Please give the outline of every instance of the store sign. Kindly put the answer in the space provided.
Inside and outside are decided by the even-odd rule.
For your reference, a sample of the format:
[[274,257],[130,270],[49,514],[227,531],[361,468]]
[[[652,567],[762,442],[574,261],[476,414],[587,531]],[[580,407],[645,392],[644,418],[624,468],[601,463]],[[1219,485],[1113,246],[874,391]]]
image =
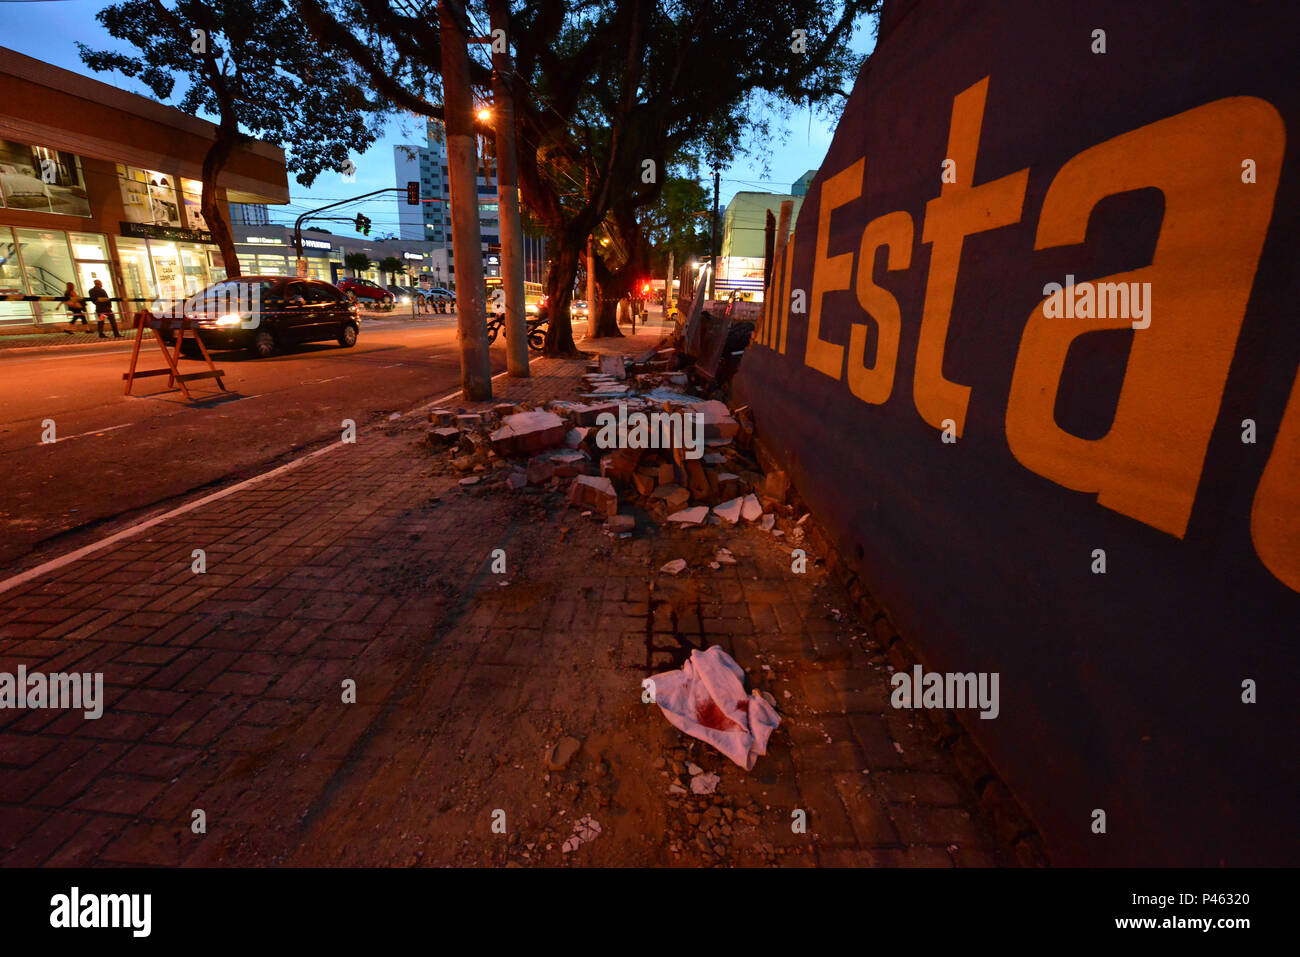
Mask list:
[[302,243],[304,248],[316,249],[330,251],[332,248],[331,244],[327,241],[309,239],[303,238]]
[[254,236],[248,236],[242,244],[253,245],[284,245],[284,240],[278,238]]
[[120,223],[122,236],[139,238],[202,243],[213,243],[211,232],[180,227],[158,226],[149,224],[128,222],[124,221]]
[[404,252],[402,257],[409,260],[423,260],[424,256],[421,254],[416,253]]

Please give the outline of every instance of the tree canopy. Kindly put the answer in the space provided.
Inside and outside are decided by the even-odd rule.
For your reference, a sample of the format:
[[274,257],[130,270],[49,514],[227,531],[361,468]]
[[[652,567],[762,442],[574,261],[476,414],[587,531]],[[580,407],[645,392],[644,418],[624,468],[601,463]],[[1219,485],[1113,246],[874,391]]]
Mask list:
[[[573,349],[567,314],[574,277],[588,237],[603,223],[612,257],[597,268],[607,319],[621,290],[646,268],[647,251],[637,214],[657,201],[671,173],[724,164],[766,134],[773,108],[795,102],[838,110],[862,63],[849,44],[859,19],[878,12],[880,0],[534,0],[526,2],[487,1],[498,6],[515,62],[510,84],[514,98],[522,199],[552,240],[553,260],[546,284],[552,305],[548,353]],[[364,73],[375,92],[399,108],[442,119],[440,39],[432,4],[389,0],[298,0],[304,20],[322,45],[349,59]],[[486,8],[450,1],[469,38],[490,36]],[[471,79],[486,101],[492,78],[486,46],[471,45]],[[480,132],[490,137],[490,123],[482,122]]]

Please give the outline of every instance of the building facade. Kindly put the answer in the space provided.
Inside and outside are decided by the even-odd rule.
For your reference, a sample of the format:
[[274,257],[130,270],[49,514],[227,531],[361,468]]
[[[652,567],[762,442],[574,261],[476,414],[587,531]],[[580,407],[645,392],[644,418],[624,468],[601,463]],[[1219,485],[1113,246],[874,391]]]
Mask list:
[[763,301],[766,223],[767,211],[779,218],[781,202],[793,200],[793,221],[797,217],[803,201],[803,196],[757,192],[737,192],[725,210],[720,251],[718,272],[715,284],[716,295],[720,298],[727,298],[734,292],[754,301]]
[[[396,183],[400,188],[415,180],[420,183],[421,205],[416,207],[399,200],[399,232],[403,241],[428,241],[434,245],[430,262],[436,283],[454,287],[454,259],[450,213],[450,190],[446,144],[441,123],[431,119],[427,124],[425,145],[399,145],[394,147],[394,163]],[[485,277],[500,276],[500,225],[499,202],[495,165],[491,157],[479,155],[480,165],[476,179],[483,264]],[[544,282],[546,266],[546,243],[543,236],[525,234],[523,241],[526,282]]]
[[[384,285],[396,282],[403,285],[418,281],[435,282],[433,254],[436,250],[433,243],[402,240],[372,240],[339,236],[324,230],[303,229],[302,235],[307,276],[335,283],[348,275],[366,278]],[[297,274],[297,257],[294,245],[294,230],[289,226],[273,224],[237,225],[232,228],[242,271],[245,275],[291,276]],[[364,253],[373,265],[367,270],[351,270],[344,265],[345,257],[353,253]],[[378,265],[390,256],[404,265],[404,271],[393,274],[380,272]]]
[[[61,296],[68,282],[83,296],[97,279],[115,297],[132,300],[119,310],[125,318],[153,300],[180,299],[225,276],[225,266],[200,211],[202,162],[216,130],[213,124],[81,75],[0,47],[0,241],[0,293],[12,296]],[[283,204],[289,199],[283,151],[255,140],[235,150],[219,182],[219,204]],[[48,302],[0,301],[0,324],[65,321],[67,315]]]

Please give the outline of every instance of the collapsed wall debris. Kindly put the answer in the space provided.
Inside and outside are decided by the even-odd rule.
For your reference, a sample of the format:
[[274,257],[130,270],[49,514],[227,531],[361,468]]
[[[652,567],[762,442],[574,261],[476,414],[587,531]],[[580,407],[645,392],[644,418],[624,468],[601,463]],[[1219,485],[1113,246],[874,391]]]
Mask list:
[[[779,529],[777,518],[794,518],[788,479],[756,437],[748,407],[729,408],[720,389],[701,396],[690,391],[690,376],[675,369],[680,360],[675,349],[658,349],[640,357],[604,356],[591,360],[574,396],[533,405],[502,403],[483,413],[443,407],[430,412],[426,441],[432,449],[447,452],[443,472],[483,477],[484,483],[465,483],[466,489],[490,486],[493,475],[516,493],[562,492],[566,501],[606,520],[605,531],[618,538],[633,534],[637,518],[627,513],[633,509],[655,522],[683,527],[752,524],[762,531],[799,541],[803,530],[792,522]],[[653,422],[649,431],[636,432],[647,418]]]

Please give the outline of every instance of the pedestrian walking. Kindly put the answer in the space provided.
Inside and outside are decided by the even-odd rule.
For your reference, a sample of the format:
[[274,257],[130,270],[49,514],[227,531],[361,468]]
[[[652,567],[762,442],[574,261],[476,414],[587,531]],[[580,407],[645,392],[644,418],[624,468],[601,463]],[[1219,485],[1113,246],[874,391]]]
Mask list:
[[111,324],[115,338],[121,338],[112,309],[112,301],[109,292],[103,287],[102,280],[96,279],[88,296],[95,304],[99,337],[108,338],[104,332],[104,324],[106,319]]
[[68,282],[63,296],[60,300],[71,318],[67,334],[72,334],[79,319],[88,332],[88,321],[86,315],[86,307],[85,300],[78,295],[72,282]]

